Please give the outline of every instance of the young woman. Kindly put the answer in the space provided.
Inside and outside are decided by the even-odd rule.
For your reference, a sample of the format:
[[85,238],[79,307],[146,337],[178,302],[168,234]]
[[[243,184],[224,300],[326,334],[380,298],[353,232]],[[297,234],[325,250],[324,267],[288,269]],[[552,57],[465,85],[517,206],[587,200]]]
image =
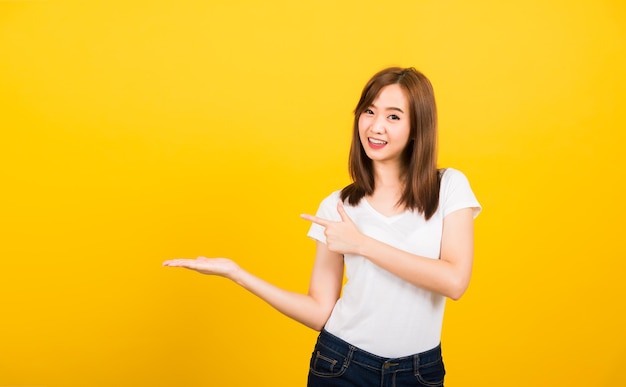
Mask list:
[[[443,386],[445,372],[441,354],[440,340],[445,298],[459,299],[465,291],[470,281],[473,257],[473,220],[481,209],[463,173],[453,169],[438,169],[436,164],[437,120],[435,100],[431,84],[424,75],[412,68],[394,68],[384,69],[373,76],[366,85],[356,108],[349,162],[353,183],[323,199],[316,215],[301,215],[312,223],[308,235],[316,241],[316,255],[308,294],[298,294],[275,287],[244,270],[231,260],[223,258],[176,259],[164,262],[165,266],[185,267],[205,274],[218,275],[231,279],[267,302],[282,313],[320,332],[310,363],[308,386],[359,386]],[[341,296],[344,264],[347,280]]]

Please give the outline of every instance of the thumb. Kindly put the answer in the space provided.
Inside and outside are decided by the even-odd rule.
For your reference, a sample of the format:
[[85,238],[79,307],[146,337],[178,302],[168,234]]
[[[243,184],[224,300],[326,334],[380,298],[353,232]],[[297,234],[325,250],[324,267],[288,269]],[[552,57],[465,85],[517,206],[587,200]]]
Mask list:
[[352,223],[351,219],[350,218],[346,212],[344,208],[343,204],[340,200],[337,205],[337,210],[340,216],[342,221]]

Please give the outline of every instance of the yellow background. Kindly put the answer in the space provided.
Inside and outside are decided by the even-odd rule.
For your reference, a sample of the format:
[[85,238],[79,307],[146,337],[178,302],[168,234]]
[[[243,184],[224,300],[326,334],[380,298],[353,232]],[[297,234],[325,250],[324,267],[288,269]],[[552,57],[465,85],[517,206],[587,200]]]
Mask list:
[[391,65],[416,66],[434,83],[440,112],[440,165],[464,170],[485,210],[476,221],[476,265],[471,287],[461,301],[448,303],[443,336],[448,386],[626,386],[625,279],[623,158],[626,121],[626,8],[621,1],[320,1],[76,2],[0,0],[0,179],[1,183],[0,304],[0,386],[94,387],[105,386],[304,386],[315,333],[276,312],[230,282],[178,269],[161,268],[161,261],[174,257],[229,256],[259,276],[288,289],[306,292],[314,251],[299,213],[315,211],[322,197],[349,182],[346,170],[352,112],[364,82],[378,69]]

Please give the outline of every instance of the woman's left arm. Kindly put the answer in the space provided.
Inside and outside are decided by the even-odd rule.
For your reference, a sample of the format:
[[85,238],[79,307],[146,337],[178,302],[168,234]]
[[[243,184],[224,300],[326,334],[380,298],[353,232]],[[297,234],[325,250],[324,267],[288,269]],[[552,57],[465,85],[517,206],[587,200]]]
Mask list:
[[340,202],[337,209],[342,220],[338,222],[332,221],[309,215],[302,215],[303,218],[325,227],[325,232],[328,248],[332,251],[343,254],[354,254],[363,256],[382,268],[403,279],[417,286],[443,295],[456,301],[463,295],[469,284],[472,270],[474,245],[473,238],[473,208],[460,209],[449,214],[443,219],[443,226],[440,259],[433,259],[412,254],[396,248],[362,234],[346,213]]

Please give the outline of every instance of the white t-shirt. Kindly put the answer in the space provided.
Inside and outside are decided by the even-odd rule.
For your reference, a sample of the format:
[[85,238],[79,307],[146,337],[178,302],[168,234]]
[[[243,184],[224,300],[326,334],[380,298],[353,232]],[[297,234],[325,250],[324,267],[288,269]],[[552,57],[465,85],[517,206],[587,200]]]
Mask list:
[[[381,268],[362,256],[346,254],[344,258],[347,281],[325,327],[327,331],[349,343],[381,357],[396,358],[414,354],[434,348],[440,343],[445,297],[427,290],[419,288]],[[439,259],[442,234],[443,218],[450,213],[460,209],[470,207],[474,209],[474,218],[480,213],[481,208],[464,174],[448,167],[442,177],[438,210],[428,221],[415,211],[406,211],[395,216],[387,217],[378,212],[363,198],[357,206],[344,205],[346,212],[362,233],[382,242],[413,254],[434,259]],[[322,201],[317,213],[317,217],[340,221],[336,207],[340,197],[340,191],[336,191]],[[325,243],[324,228],[313,223],[308,233],[311,238]]]

